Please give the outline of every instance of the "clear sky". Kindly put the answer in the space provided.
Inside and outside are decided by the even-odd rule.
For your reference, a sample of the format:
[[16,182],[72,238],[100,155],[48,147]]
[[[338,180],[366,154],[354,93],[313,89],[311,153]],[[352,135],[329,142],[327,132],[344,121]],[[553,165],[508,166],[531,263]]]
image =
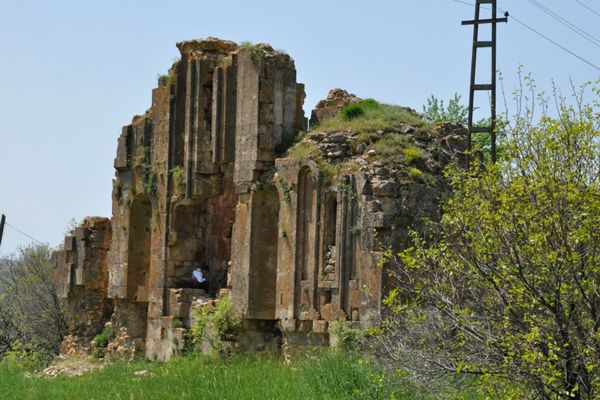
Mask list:
[[[135,0],[71,1],[63,0],[0,0],[0,211],[11,225],[50,245],[59,244],[68,221],[90,215],[110,216],[114,156],[120,128],[149,107],[157,75],[166,71],[178,53],[174,43],[186,39],[215,36],[236,41],[268,42],[288,52],[296,61],[299,81],[306,84],[307,96],[305,107],[307,113],[331,88],[342,87],[362,97],[372,97],[385,102],[409,106],[420,111],[429,94],[446,100],[457,91],[467,101],[472,29],[460,26],[461,19],[472,19],[474,7],[451,0],[319,0],[248,0],[176,1]],[[509,92],[515,85],[519,63],[533,74],[540,88],[549,92],[553,78],[561,89],[568,90],[571,77],[575,83],[598,79],[600,72],[542,39],[514,21],[499,26],[498,63]],[[595,64],[600,65],[600,48],[557,22],[527,0],[498,0],[501,8]],[[600,17],[574,0],[537,0],[594,37],[600,39]],[[5,255],[31,240],[7,226],[0,254]],[[599,13],[598,0],[580,0]]]

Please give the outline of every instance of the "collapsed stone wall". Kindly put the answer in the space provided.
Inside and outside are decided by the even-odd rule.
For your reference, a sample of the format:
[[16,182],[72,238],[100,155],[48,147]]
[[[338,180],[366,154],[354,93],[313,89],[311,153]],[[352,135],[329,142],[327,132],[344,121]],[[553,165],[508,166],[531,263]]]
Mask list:
[[[316,146],[327,163],[336,164],[351,160],[359,169],[331,175],[316,161],[285,155],[306,124],[303,110],[304,86],[296,82],[295,64],[289,56],[266,45],[240,46],[232,42],[210,38],[178,43],[181,57],[152,92],[152,107],[142,116],[136,116],[120,135],[114,167],[112,219],[85,225],[75,235],[87,235],[82,245],[95,251],[76,252],[79,262],[73,265],[71,243],[58,256],[58,276],[70,315],[90,309],[93,316],[85,331],[89,339],[109,318],[119,336],[112,347],[120,354],[126,346],[153,359],[167,359],[181,352],[185,328],[189,328],[192,303],[219,296],[229,296],[244,320],[244,332],[239,341],[245,350],[327,342],[328,325],[339,318],[350,320],[355,327],[365,327],[378,319],[385,279],[377,263],[388,244],[399,249],[408,239],[408,229],[423,216],[436,217],[440,186],[403,178],[388,162],[371,160],[364,144],[353,149],[352,131],[313,132],[299,143]],[[455,129],[421,137],[415,128],[406,124],[381,134],[404,134],[429,154],[427,170],[437,174],[461,149]],[[313,114],[321,122],[336,115],[342,105],[361,100],[338,89]],[[86,292],[67,291],[82,265],[88,265],[97,287],[85,287]],[[201,266],[208,272],[209,293],[189,285],[192,270]],[[81,321],[72,324],[73,334]],[[94,298],[77,304],[77,299]]]
[[97,333],[103,329],[105,323],[112,314],[114,306],[113,300],[108,298],[108,271],[107,254],[109,249],[111,236],[111,226],[109,218],[93,217],[88,217],[65,238],[64,245],[61,250],[55,252],[56,272],[58,284],[58,296],[64,299],[63,305],[67,319],[68,329],[70,336],[61,347],[61,353],[73,353],[89,350],[92,340]]

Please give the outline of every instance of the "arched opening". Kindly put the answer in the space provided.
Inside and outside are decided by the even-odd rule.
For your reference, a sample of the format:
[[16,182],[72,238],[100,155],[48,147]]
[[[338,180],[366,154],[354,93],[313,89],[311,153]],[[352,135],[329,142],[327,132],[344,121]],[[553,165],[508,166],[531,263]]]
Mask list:
[[152,204],[150,198],[145,195],[139,195],[135,197],[130,209],[129,224],[128,259],[127,278],[127,297],[130,301],[139,302],[148,302],[148,288],[151,253],[151,230]]

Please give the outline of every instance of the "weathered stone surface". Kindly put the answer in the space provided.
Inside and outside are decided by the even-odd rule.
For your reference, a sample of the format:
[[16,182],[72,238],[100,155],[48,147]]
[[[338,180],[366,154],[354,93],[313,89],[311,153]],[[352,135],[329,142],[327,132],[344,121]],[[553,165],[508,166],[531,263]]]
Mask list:
[[236,43],[228,40],[223,40],[213,37],[209,37],[204,39],[188,40],[177,43],[177,47],[183,55],[187,55],[193,52],[213,52],[227,55],[236,50],[238,47]]
[[330,91],[326,99],[320,101],[316,106],[311,115],[310,124],[312,126],[317,125],[329,118],[336,116],[341,109],[348,105],[361,101],[361,99],[355,95],[348,92],[342,89],[337,88]]
[[[385,249],[399,250],[408,244],[409,229],[418,229],[422,217],[438,217],[437,197],[445,188],[437,179],[429,183],[409,175],[405,164],[383,159],[368,145],[391,135],[402,135],[423,153],[412,165],[428,174],[439,174],[447,163],[459,161],[464,148],[464,128],[447,125],[432,133],[406,123],[373,132],[369,143],[356,143],[358,135],[351,130],[308,133],[300,145],[316,146],[315,159],[283,157],[298,133],[306,127],[303,109],[304,85],[297,83],[293,58],[265,44],[239,47],[233,42],[210,38],[178,43],[182,57],[152,92],[152,109],[123,128],[118,144],[113,185],[111,219],[89,218],[65,240],[65,248],[56,254],[59,291],[67,304],[71,335],[64,342],[64,352],[89,351],[90,340],[110,321],[117,335],[105,351],[109,358],[130,358],[140,355],[164,361],[182,352],[185,330],[193,324],[193,308],[214,305],[218,295],[229,297],[245,321],[238,341],[230,346],[243,351],[282,351],[291,357],[295,347],[306,349],[328,344],[328,324],[342,317],[356,327],[367,326],[378,318],[386,282],[378,264]],[[335,115],[341,108],[361,99],[337,88],[318,105],[312,117],[318,122]],[[208,281],[202,289],[192,280],[192,272],[200,267]]]
[[108,272],[107,254],[111,237],[111,225],[109,219],[98,217],[87,217],[81,224],[73,230],[72,235],[65,238],[65,248],[57,252],[57,261],[59,295],[62,299],[64,311],[67,317],[69,335],[62,347],[68,352],[73,352],[73,347],[67,343],[76,343],[79,348],[89,349],[91,341],[101,330],[113,312],[114,302],[107,298]]

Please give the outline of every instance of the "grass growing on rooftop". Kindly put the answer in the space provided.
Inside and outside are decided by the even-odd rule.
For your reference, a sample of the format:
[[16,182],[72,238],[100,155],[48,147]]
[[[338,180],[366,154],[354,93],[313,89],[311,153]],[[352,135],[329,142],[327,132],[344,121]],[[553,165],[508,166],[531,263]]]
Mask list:
[[[356,105],[349,105],[336,116],[326,120],[321,124],[315,127],[311,127],[311,131],[324,131],[322,132],[350,130],[358,134],[365,133],[373,133],[383,129],[402,124],[409,124],[417,126],[421,126],[425,124],[419,116],[409,112],[405,108],[398,106],[379,103],[372,99],[366,99],[357,104],[363,113],[354,111],[349,113],[348,110],[356,108]],[[355,115],[349,118],[347,114]]]
[[[355,147],[362,143],[366,145],[366,151],[375,150],[375,155],[370,159],[383,161],[387,163],[407,166],[419,162],[425,156],[409,135],[395,132],[389,132],[389,128],[397,128],[404,124],[409,124],[420,130],[427,130],[430,126],[417,115],[402,107],[379,103],[371,98],[344,107],[335,117],[324,120],[322,124],[312,127],[306,137],[310,138],[311,133],[349,131],[354,132],[350,137],[350,146]],[[326,176],[333,177],[342,174],[355,172],[360,169],[360,165],[356,159],[346,159],[339,162],[329,162],[323,155],[318,144],[308,140],[302,140],[287,151],[289,156],[300,162],[310,159],[319,165]],[[415,179],[416,174],[410,175],[407,170],[406,175]],[[428,183],[429,179],[420,179]]]

